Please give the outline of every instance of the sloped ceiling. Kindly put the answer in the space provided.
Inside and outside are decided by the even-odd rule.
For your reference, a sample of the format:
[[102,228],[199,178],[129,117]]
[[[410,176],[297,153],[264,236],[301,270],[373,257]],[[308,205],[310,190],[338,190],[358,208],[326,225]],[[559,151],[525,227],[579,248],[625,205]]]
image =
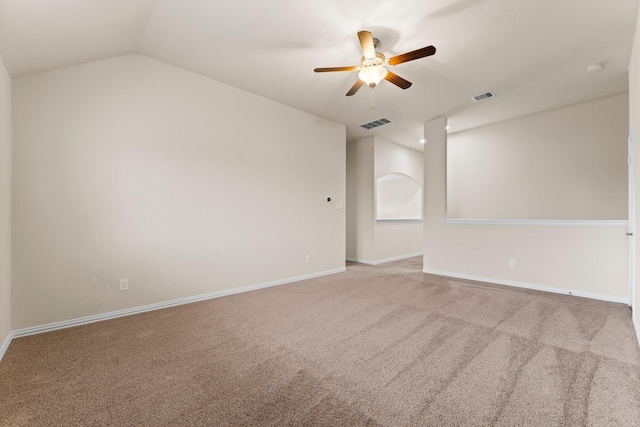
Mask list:
[[[445,116],[453,132],[527,114],[628,92],[627,72],[639,0],[322,0],[219,1],[203,0],[0,0],[0,53],[12,78],[128,53],[140,53],[346,125],[348,140],[375,135],[421,150],[422,123],[436,117]],[[438,50],[434,56],[395,66],[392,71],[413,82],[413,86],[404,91],[385,81],[372,91],[365,86],[353,97],[344,96],[357,78],[356,73],[313,73],[315,67],[358,65],[361,54],[356,32],[367,28],[382,42],[378,49],[388,57],[433,44]],[[358,125],[380,117],[389,117],[394,123],[370,130],[361,129]],[[497,97],[481,103],[472,103],[470,96],[491,90]],[[601,72],[587,73],[588,65],[603,64]],[[369,108],[373,97],[375,109]]]

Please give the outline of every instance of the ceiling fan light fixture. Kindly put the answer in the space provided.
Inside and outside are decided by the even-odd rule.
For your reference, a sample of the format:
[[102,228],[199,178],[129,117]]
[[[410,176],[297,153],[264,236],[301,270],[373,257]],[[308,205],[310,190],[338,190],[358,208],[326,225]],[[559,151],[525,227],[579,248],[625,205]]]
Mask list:
[[353,96],[365,83],[373,89],[383,79],[402,89],[408,89],[413,84],[384,67],[389,66],[393,66],[429,56],[434,55],[436,51],[435,46],[429,46],[386,59],[385,55],[375,50],[379,43],[378,39],[373,38],[370,31],[363,30],[358,32],[358,37],[363,55],[358,66],[322,67],[313,69],[316,73],[347,71],[359,71],[358,79],[345,95],[348,96]]
[[371,88],[375,87],[387,74],[387,70],[381,65],[375,65],[362,68],[359,73],[359,78],[367,84]]

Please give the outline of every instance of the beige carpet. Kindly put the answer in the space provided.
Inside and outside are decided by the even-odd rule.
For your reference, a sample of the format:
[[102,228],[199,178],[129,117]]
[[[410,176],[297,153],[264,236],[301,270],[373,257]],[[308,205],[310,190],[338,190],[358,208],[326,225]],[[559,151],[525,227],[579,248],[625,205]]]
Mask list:
[[529,426],[640,426],[640,353],[630,320],[630,309],[624,305],[443,278],[421,273],[421,257],[374,267],[350,264],[345,273],[14,340],[0,364],[0,426],[134,426],[320,425],[327,426]]

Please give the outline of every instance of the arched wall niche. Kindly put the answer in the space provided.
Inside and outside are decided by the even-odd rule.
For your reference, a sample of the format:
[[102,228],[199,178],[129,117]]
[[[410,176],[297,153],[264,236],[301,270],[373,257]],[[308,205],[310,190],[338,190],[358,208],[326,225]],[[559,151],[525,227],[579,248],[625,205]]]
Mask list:
[[417,220],[422,220],[422,186],[415,180],[409,176],[401,173],[390,173],[380,177],[376,181],[376,220],[388,221]]

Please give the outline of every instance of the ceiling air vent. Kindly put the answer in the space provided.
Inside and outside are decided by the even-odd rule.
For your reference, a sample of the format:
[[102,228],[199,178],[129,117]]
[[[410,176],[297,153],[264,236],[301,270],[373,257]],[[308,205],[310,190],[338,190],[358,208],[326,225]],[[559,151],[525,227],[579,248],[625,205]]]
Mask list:
[[493,92],[489,91],[489,92],[484,93],[473,96],[471,98],[474,102],[478,102],[491,98],[495,96]]
[[385,125],[389,123],[392,123],[392,120],[383,117],[367,123],[364,123],[359,126],[365,129],[370,129]]

